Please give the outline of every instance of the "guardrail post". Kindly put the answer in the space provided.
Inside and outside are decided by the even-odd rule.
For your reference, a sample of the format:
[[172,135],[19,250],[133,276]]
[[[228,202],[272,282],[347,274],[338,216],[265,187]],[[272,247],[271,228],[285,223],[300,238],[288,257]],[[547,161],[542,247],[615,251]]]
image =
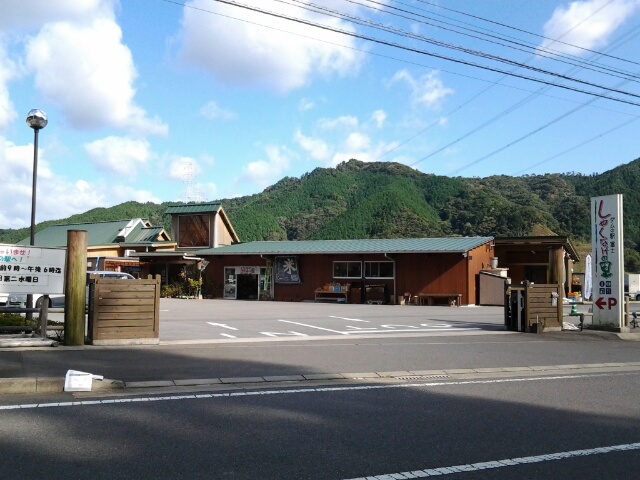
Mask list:
[[41,298],[41,302],[39,314],[39,323],[40,335],[42,339],[46,338],[47,329],[48,321],[48,314],[49,296],[44,294]]
[[623,326],[625,327],[629,327],[630,323],[630,317],[631,313],[630,306],[631,308],[630,299],[628,298],[623,296],[624,300],[624,313]]

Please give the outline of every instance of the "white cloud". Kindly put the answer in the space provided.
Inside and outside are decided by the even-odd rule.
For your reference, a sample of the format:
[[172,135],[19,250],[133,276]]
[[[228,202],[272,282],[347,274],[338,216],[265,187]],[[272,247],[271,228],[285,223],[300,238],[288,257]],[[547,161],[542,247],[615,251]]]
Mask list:
[[184,182],[195,181],[196,176],[202,174],[202,169],[200,166],[198,161],[189,157],[179,157],[172,160],[169,167],[168,175],[170,179]]
[[423,107],[429,109],[437,108],[443,99],[454,93],[453,89],[444,86],[444,83],[438,77],[438,72],[433,72],[423,75],[417,79],[412,76],[407,70],[400,70],[394,75],[389,83],[390,87],[397,83],[405,83],[411,89],[411,100],[414,107]]
[[133,86],[136,74],[131,52],[122,42],[122,31],[112,17],[112,13],[100,12],[105,15],[83,23],[61,22],[47,24],[26,45],[26,65],[35,75],[35,84],[47,101],[56,106],[65,114],[70,124],[77,128],[92,128],[110,126],[138,133],[155,134],[167,134],[168,127],[158,119],[148,117],[145,111],[134,103],[135,90]]
[[[151,192],[146,190],[140,190],[121,185],[117,185],[113,186],[108,186],[105,193],[108,195],[106,199],[102,200],[103,204],[100,206],[105,206],[105,204],[111,206],[130,201],[135,201],[141,203],[151,202],[154,203],[160,203],[163,201]],[[106,186],[102,185],[100,189],[102,194],[102,189]],[[82,213],[88,209],[81,209]]]
[[9,96],[8,83],[14,78],[17,67],[14,62],[10,61],[7,56],[6,51],[2,43],[0,43],[0,130],[5,128],[17,118],[17,114],[11,101]]
[[368,149],[371,143],[369,136],[359,132],[351,132],[347,137],[344,143],[346,148],[351,151],[358,150],[363,150]]
[[[344,76],[357,73],[362,59],[362,54],[352,49],[338,46],[354,47],[355,40],[343,35],[228,5],[218,4],[213,7],[209,0],[192,0],[186,3],[180,36],[182,49],[181,58],[186,63],[208,72],[218,80],[236,86],[257,86],[270,88],[280,92],[285,92],[305,86],[314,74]],[[331,19],[290,5],[270,3],[267,7],[261,0],[246,0],[242,2],[256,8],[262,8],[279,13],[326,24],[348,30],[352,30],[351,26],[337,19]],[[203,14],[202,10],[213,9],[220,15]],[[269,25],[270,29],[259,25]]]
[[291,162],[292,153],[285,147],[281,147],[270,145],[265,147],[265,153],[268,160],[261,160],[250,163],[243,168],[243,174],[239,180],[241,182],[250,182],[260,186],[265,187],[280,179],[283,174],[288,170]]
[[551,40],[545,40],[540,48],[550,47],[557,50],[576,55],[589,53],[565,44],[569,44],[588,49],[597,49],[607,44],[611,35],[615,32],[617,28],[631,16],[635,14],[640,7],[640,0],[587,0],[585,1],[575,1],[566,6],[557,7],[552,16],[546,23],[544,27],[544,36],[553,39],[558,39],[565,43],[558,43]]
[[382,110],[375,110],[372,115],[372,119],[375,123],[378,129],[383,128],[385,122],[387,117],[387,113]]
[[38,27],[44,23],[69,20],[80,21],[95,16],[96,14],[103,15],[107,14],[113,10],[116,0],[58,0],[54,2],[38,0],[1,0],[0,5],[0,29],[7,31]]
[[[141,202],[152,201],[160,204],[159,199],[150,193],[107,182],[92,183],[82,179],[73,181],[52,173],[46,158],[47,154],[46,150],[40,148],[38,163],[38,173],[36,197],[36,223],[48,219],[62,219],[94,208],[110,206],[133,199]],[[33,145],[17,145],[0,136],[0,163],[3,167],[3,174],[10,179],[0,190],[0,203],[11,206],[0,211],[0,224],[5,228],[22,228],[30,225],[33,169]]]
[[328,131],[337,129],[342,130],[346,128],[357,128],[359,123],[357,117],[351,116],[341,116],[334,119],[328,119],[324,118],[319,120],[317,123],[319,129]]
[[299,129],[294,136],[296,144],[312,158],[312,159],[325,162],[330,159],[331,154],[331,150],[327,143],[320,139],[308,137],[303,135]]
[[300,112],[304,112],[309,111],[315,108],[315,104],[316,103],[311,100],[304,98],[299,101],[298,106],[298,111]]
[[385,153],[397,147],[398,142],[387,142],[380,140],[373,141],[372,137],[379,137],[382,133],[386,119],[386,113],[382,110],[375,110],[370,117],[370,121],[362,123],[354,116],[346,115],[333,119],[321,119],[316,124],[316,132],[314,136],[306,136],[299,130],[295,132],[294,140],[297,146],[312,159],[320,162],[327,167],[333,167],[342,162],[353,158],[363,161],[379,161]]
[[216,102],[213,101],[209,102],[200,109],[200,115],[207,119],[212,120],[223,120],[228,121],[237,119],[237,114],[229,110],[224,109],[218,106]]
[[146,164],[150,157],[150,148],[149,143],[145,140],[138,140],[126,137],[118,137],[110,136],[103,139],[92,142],[84,145],[85,151],[92,162],[99,170],[108,171],[115,173],[125,178],[135,178],[138,166]]

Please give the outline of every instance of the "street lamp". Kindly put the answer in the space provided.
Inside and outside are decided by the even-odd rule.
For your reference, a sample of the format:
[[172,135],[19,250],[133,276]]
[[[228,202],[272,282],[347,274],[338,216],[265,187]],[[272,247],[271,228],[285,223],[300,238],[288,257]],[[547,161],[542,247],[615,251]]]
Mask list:
[[[37,168],[38,152],[38,137],[39,131],[46,126],[48,122],[46,114],[41,110],[37,109],[33,109],[28,112],[26,120],[27,125],[34,130],[34,157],[33,168],[32,191],[31,222],[30,220],[30,246],[34,246],[35,234],[35,221],[36,199]],[[26,305],[27,308],[33,308],[33,294],[27,294]],[[33,314],[30,312],[25,315],[28,320],[31,320]]]
[[30,227],[30,245],[34,246],[35,228],[36,193],[37,173],[38,149],[38,137],[39,131],[46,126],[48,122],[46,114],[41,110],[37,109],[33,109],[28,112],[26,120],[27,125],[34,130],[34,156],[33,169],[32,192],[31,220]]

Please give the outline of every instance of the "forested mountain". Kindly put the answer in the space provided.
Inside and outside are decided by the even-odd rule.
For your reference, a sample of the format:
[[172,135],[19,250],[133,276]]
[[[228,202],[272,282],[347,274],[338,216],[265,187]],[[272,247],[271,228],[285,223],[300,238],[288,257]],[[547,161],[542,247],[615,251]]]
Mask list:
[[[220,200],[241,240],[283,240],[416,237],[462,235],[515,236],[529,235],[540,230],[568,236],[577,242],[590,242],[590,197],[618,193],[624,194],[625,227],[625,242],[628,249],[637,250],[640,243],[640,159],[601,174],[585,175],[572,173],[523,176],[519,177],[497,176],[482,178],[452,178],[423,173],[398,163],[365,163],[353,159],[334,168],[319,168],[299,178],[286,177],[259,194]],[[98,208],[69,218],[38,224],[38,229],[57,223],[79,223],[140,217],[147,218],[155,225],[163,224],[170,233],[170,219],[164,215],[168,203],[161,204],[128,202],[111,208]],[[0,230],[0,242],[13,243],[28,236],[28,229]]]

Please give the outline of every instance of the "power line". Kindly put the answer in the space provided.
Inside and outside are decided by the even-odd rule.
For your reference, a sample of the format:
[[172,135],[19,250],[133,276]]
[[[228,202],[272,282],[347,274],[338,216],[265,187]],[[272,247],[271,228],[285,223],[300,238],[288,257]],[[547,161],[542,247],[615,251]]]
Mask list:
[[[577,50],[581,50],[596,54],[600,54],[606,57],[633,64],[640,66],[640,63],[627,59],[603,53],[565,42],[561,41],[560,38],[551,38],[541,35],[522,29],[481,17],[457,10],[449,8],[423,0],[415,0],[421,3],[429,5],[436,8],[445,10],[473,18],[510,29],[546,40],[550,40],[554,43],[559,43],[568,46]],[[588,18],[589,18],[596,14],[615,1],[616,0],[609,0],[609,1],[593,12]],[[397,0],[390,0],[405,5],[404,3]]]
[[[474,29],[462,28],[478,35],[474,35],[451,28],[444,27],[435,23],[427,22],[388,11],[384,9],[389,8],[447,25],[453,25],[453,24],[434,19],[430,17],[388,5],[372,0],[363,0],[373,4],[383,6],[383,8],[376,8],[354,0],[344,0],[350,3],[398,17],[410,20],[447,31],[500,46],[531,54],[532,53],[542,56],[553,61],[565,63],[572,65],[582,65],[583,68],[601,73],[608,74],[621,78],[640,78],[640,77],[631,73],[594,62],[581,59],[575,56],[562,53],[546,48],[539,48],[533,44],[521,41],[510,40],[498,35],[486,34]],[[496,40],[513,44],[516,46],[502,44]],[[490,38],[483,38],[480,34]]]
[[634,117],[621,124],[593,137],[573,146],[546,159],[538,162],[527,167],[515,173],[514,176],[522,175],[524,173],[532,169],[548,162],[566,154],[588,144],[624,127],[636,121],[640,120],[640,117]]
[[[389,41],[321,24],[307,20],[288,16],[227,0],[213,0],[220,3],[245,9],[266,15],[306,25],[382,45],[432,57],[456,63],[499,73],[513,77],[532,81],[546,85],[590,95],[595,98],[585,104],[527,135],[492,153],[474,162],[474,164],[487,158],[532,135],[598,99],[603,98],[618,102],[639,106],[639,104],[635,102],[616,97],[556,83],[551,81],[505,71],[500,69],[438,54],[402,45]],[[640,97],[632,93],[614,89],[595,84],[588,85],[635,97]],[[540,73],[555,75],[570,81],[580,81],[570,77],[559,75],[554,72],[547,72],[540,69]],[[388,29],[386,32],[407,37],[407,32],[403,32],[396,29]],[[526,68],[530,68],[509,59],[502,59],[512,64]],[[169,0],[163,0],[186,7],[195,8],[195,7]],[[463,49],[467,53],[483,56],[482,52],[475,52]],[[453,48],[444,43],[443,48]],[[197,10],[208,11],[196,7]],[[490,55],[483,58],[490,58]],[[462,168],[467,168],[470,164]]]
[[[629,92],[618,90],[591,82],[575,78],[545,69],[535,67],[506,58],[444,42],[435,39],[374,23],[368,20],[312,4],[312,8],[305,4],[296,6],[303,9],[316,12],[321,12],[334,17],[345,19],[358,25],[365,26],[403,37],[421,41],[446,49],[450,49],[471,55],[519,67],[524,69],[574,82],[633,97],[640,98],[640,95]],[[451,61],[463,63],[481,68],[490,69],[490,67],[437,54],[366,36],[305,20],[265,10],[239,3],[233,0],[214,0],[219,2],[244,8],[280,18],[293,21],[376,42]],[[512,71],[508,72],[499,70],[495,70],[510,75],[531,80],[532,78],[516,74]],[[272,0],[276,2],[291,5],[291,3],[284,0]],[[292,0],[293,2],[301,3],[297,0]],[[560,88],[568,88],[564,86]]]

